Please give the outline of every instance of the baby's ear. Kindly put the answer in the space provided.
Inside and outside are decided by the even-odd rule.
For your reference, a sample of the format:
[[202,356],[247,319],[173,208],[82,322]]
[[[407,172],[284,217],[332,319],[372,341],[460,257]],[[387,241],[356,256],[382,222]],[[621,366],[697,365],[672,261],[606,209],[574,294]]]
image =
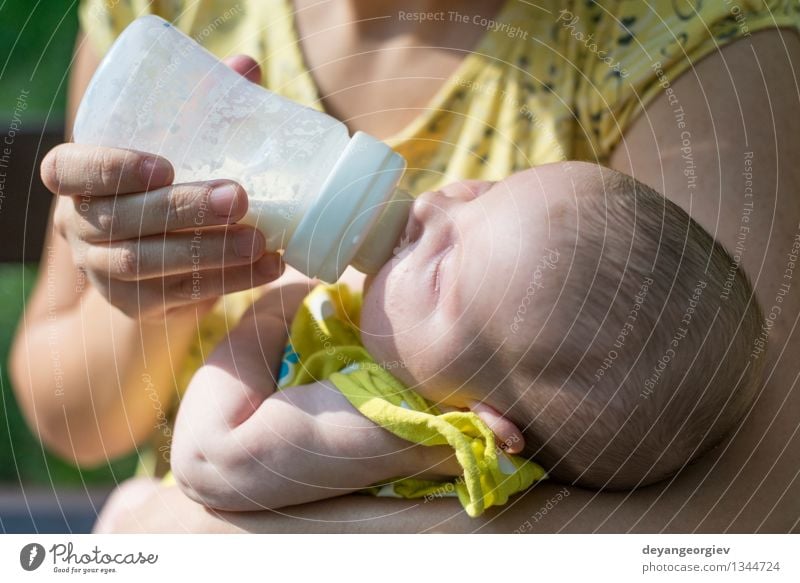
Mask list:
[[524,439],[522,433],[515,424],[501,415],[496,409],[485,403],[476,401],[472,401],[469,406],[470,410],[478,415],[488,426],[494,433],[496,438],[497,446],[507,453],[514,454],[520,453],[524,447]]

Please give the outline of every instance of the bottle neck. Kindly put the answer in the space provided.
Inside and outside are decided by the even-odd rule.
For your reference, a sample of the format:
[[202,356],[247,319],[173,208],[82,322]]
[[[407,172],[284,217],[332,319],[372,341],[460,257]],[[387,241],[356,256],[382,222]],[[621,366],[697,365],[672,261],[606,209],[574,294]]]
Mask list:
[[385,144],[362,132],[356,132],[338,159],[313,202],[304,215],[287,245],[284,256],[286,262],[307,275],[329,282],[336,281],[348,265],[370,272],[376,272],[391,256],[396,238],[388,233],[399,233],[405,224],[411,199],[407,193],[395,189],[405,169],[405,160]]
[[413,198],[407,191],[400,189],[395,189],[391,197],[386,203],[378,219],[368,233],[351,263],[353,267],[366,274],[373,274],[378,272],[384,264],[391,259],[406,227]]

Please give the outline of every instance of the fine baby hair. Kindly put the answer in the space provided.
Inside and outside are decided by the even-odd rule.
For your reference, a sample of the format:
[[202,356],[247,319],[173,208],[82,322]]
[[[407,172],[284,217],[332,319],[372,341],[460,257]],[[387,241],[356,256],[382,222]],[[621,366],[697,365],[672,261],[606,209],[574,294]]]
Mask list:
[[762,363],[752,349],[762,324],[762,315],[749,281],[722,246],[681,208],[631,177],[603,168],[595,179],[587,179],[574,186],[579,192],[572,212],[556,213],[554,221],[561,224],[559,248],[572,252],[557,263],[560,285],[547,286],[538,300],[552,309],[535,341],[521,354],[506,355],[497,364],[513,371],[492,393],[490,401],[523,431],[526,455],[544,464],[555,478],[584,486],[613,489],[638,487],[666,478],[720,442],[748,410],[757,387]]

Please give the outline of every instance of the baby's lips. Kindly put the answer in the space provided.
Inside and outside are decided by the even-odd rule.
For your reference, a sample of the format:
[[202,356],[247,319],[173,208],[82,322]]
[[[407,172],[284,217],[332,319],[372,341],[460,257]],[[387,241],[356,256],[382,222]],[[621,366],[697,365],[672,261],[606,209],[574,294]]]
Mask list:
[[394,248],[392,255],[392,259],[398,261],[403,259],[409,255],[411,251],[411,245],[406,241],[401,241],[399,245]]
[[392,254],[393,258],[400,258],[405,257],[410,246],[418,240],[422,230],[412,211],[409,216],[405,229],[402,230],[393,248]]

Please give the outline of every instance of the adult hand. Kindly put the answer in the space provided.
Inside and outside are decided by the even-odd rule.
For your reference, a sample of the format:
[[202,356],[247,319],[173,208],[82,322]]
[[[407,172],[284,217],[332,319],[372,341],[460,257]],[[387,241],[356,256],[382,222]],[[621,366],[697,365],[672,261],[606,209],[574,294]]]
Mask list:
[[[277,253],[265,253],[265,237],[252,227],[234,224],[246,214],[248,199],[242,187],[228,179],[172,185],[174,174],[171,164],[164,158],[136,151],[68,143],[59,145],[48,153],[41,165],[42,179],[47,188],[59,196],[54,217],[55,228],[69,242],[74,263],[109,302],[131,317],[161,317],[174,308],[216,299],[219,295],[264,284],[280,276],[284,267]],[[258,65],[247,57],[234,57],[227,64],[252,81],[259,81]]]

